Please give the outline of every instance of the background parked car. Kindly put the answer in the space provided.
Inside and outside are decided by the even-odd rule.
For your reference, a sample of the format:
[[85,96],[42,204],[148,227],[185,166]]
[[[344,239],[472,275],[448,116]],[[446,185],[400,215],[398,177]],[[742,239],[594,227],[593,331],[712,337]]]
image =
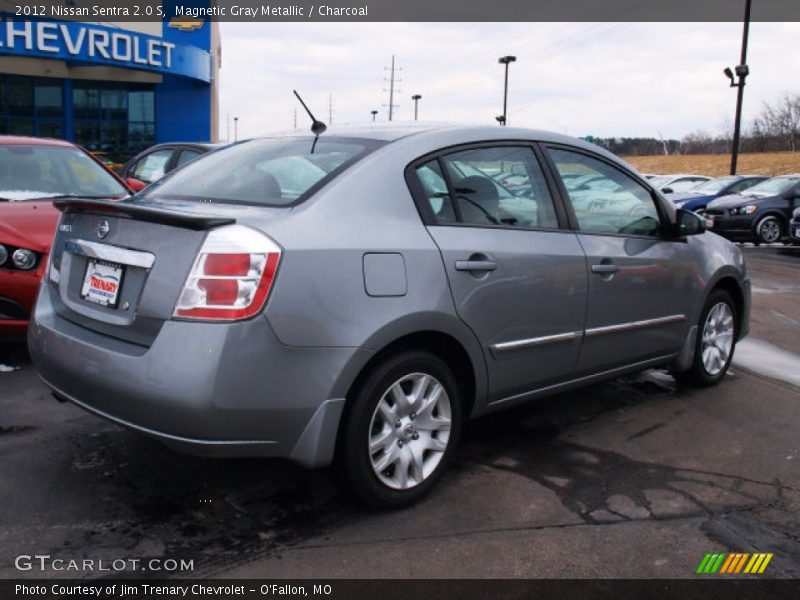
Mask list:
[[800,173],[772,178],[748,189],[743,193],[721,197],[709,203],[706,210],[707,226],[715,232],[731,240],[761,243],[776,243],[786,237],[793,210],[800,205]]
[[711,179],[712,178],[703,175],[685,174],[673,174],[671,175],[664,175],[653,177],[648,180],[651,185],[665,194],[685,192],[693,188],[697,185]]
[[141,181],[148,185],[159,179],[175,169],[188,163],[213,150],[226,145],[218,143],[166,143],[154,146],[146,150],[129,160],[122,169],[122,175],[126,178],[131,177]]
[[133,191],[122,179],[105,168],[96,157],[79,147],[64,141],[0,135],[0,337],[24,333],[44,269],[55,229],[60,213],[52,206],[52,199],[60,197],[101,198],[110,199],[128,197]]
[[708,203],[713,199],[723,196],[742,192],[768,179],[764,176],[725,176],[715,178],[699,184],[688,191],[683,193],[671,193],[666,196],[671,200],[680,208],[700,214],[704,212]]

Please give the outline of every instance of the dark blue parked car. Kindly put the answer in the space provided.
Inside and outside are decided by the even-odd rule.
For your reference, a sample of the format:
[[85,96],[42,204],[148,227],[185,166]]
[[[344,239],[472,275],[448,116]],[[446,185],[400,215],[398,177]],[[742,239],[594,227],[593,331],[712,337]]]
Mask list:
[[768,177],[760,176],[725,176],[712,179],[693,188],[689,192],[669,194],[665,196],[674,202],[678,208],[699,213],[704,212],[708,203],[719,197],[731,194],[739,193],[759,183],[768,179]]

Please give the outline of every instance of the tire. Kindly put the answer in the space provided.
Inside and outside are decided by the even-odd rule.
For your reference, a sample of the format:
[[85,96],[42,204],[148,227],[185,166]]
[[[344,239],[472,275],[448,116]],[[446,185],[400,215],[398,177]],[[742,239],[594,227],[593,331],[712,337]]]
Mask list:
[[768,215],[759,220],[755,229],[755,234],[758,241],[764,244],[769,244],[779,242],[783,237],[783,226],[781,221],[776,215]]
[[[734,352],[738,330],[736,307],[730,294],[723,290],[715,290],[708,298],[701,313],[695,343],[695,349],[692,367],[687,371],[673,374],[679,381],[703,387],[715,385],[723,378],[729,369]],[[718,332],[724,331],[728,332],[723,335]],[[716,337],[712,330],[717,332]]]
[[417,502],[436,485],[451,460],[459,439],[462,419],[462,393],[451,370],[443,360],[428,352],[408,350],[389,358],[371,369],[357,389],[344,415],[334,462],[334,472],[340,487],[358,501],[377,508],[397,508]]

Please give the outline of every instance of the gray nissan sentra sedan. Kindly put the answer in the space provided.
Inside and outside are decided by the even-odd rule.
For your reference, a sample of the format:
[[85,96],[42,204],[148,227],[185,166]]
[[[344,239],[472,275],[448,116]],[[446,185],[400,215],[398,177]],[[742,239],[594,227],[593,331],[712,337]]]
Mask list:
[[[382,507],[413,503],[436,483],[453,455],[464,420],[549,394],[649,367],[667,367],[680,378],[705,386],[718,382],[729,368],[735,344],[748,330],[750,287],[740,249],[705,229],[696,215],[678,210],[626,164],[600,148],[566,136],[510,127],[444,127],[423,129],[370,129],[322,135],[248,140],[205,156],[126,201],[58,200],[62,215],[28,337],[35,366],[57,397],[182,450],[210,455],[287,457],[308,467],[335,465],[338,480],[363,501]],[[569,185],[580,176],[593,176],[593,186]]]

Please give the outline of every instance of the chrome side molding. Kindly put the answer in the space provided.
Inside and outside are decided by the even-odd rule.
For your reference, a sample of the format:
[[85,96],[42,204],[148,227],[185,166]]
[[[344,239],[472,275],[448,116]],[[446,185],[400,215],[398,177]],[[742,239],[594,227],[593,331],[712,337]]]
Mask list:
[[574,331],[557,334],[499,343],[491,345],[490,348],[493,354],[501,353],[505,351],[513,350],[572,340],[579,338],[583,335],[581,331]]
[[528,348],[577,339],[583,337],[593,337],[638,329],[682,322],[686,320],[686,316],[682,314],[676,314],[662,317],[587,329],[583,331],[574,331],[538,337],[503,342],[490,345],[490,351],[495,355],[508,351]]
[[585,335],[588,337],[610,334],[637,329],[657,326],[667,324],[682,322],[686,320],[686,316],[681,314],[672,315],[651,319],[630,322],[600,327],[593,328],[585,330]]

